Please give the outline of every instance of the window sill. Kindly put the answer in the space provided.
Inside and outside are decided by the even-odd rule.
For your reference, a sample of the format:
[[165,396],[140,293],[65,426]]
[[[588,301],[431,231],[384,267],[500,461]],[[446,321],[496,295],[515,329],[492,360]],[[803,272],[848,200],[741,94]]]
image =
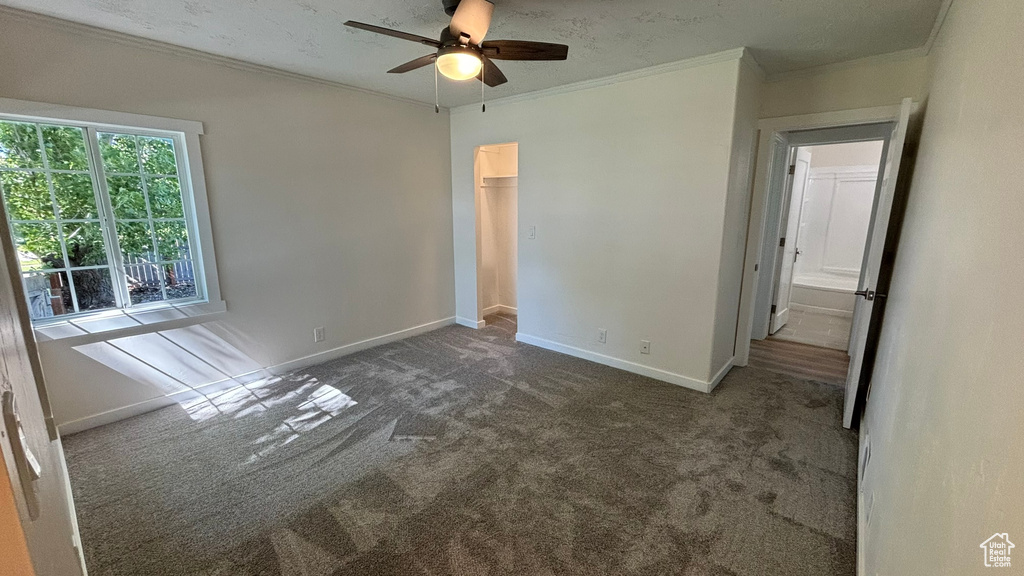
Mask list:
[[195,302],[179,305],[160,306],[143,310],[118,310],[87,317],[56,322],[34,327],[37,342],[41,344],[59,341],[62,345],[75,346],[126,337],[189,326],[218,319],[227,311],[226,303],[222,301],[214,302]]

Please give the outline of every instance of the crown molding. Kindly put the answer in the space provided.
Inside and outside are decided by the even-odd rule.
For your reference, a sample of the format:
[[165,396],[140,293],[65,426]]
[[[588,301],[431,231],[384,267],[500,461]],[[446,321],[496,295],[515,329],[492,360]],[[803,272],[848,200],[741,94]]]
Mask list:
[[395,101],[433,109],[435,104],[353,86],[314,76],[294,72],[189,48],[71,21],[51,16],[0,5],[0,18],[17,20],[132,47],[209,63],[241,71],[266,74],[286,79],[320,85],[383,98]]
[[925,45],[924,46],[925,54],[930,54],[936,40],[944,24],[953,2],[953,0],[943,0],[943,3],[938,14],[929,37]]
[[[590,89],[624,82],[722,62],[741,60],[761,71],[760,67],[750,54],[746,47],[729,50],[635,70],[599,78],[581,81],[545,89],[500,98],[485,102],[489,106],[498,106]],[[451,114],[461,114],[479,111],[480,103],[474,103],[450,108]]]
[[763,68],[756,59],[748,48],[743,48],[743,53],[740,59],[741,62],[749,67],[763,83],[766,80],[768,76]]

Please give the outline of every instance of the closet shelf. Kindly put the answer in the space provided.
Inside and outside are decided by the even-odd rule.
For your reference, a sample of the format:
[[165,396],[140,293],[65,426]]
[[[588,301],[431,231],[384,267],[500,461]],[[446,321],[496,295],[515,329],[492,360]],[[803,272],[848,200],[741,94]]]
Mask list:
[[487,176],[483,178],[482,187],[494,188],[503,187],[517,187],[517,175],[507,175],[505,176]]

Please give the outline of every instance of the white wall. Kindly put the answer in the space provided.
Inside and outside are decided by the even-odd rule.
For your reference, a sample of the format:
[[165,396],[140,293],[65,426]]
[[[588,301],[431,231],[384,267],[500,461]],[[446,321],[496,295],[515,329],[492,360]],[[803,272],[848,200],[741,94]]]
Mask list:
[[498,250],[495,220],[500,220],[500,209],[493,194],[488,194],[484,184],[484,175],[488,170],[488,152],[481,146],[475,156],[475,184],[479,223],[477,246],[479,251],[478,270],[478,295],[480,311],[469,319],[469,325],[474,326],[481,320],[485,310],[498,305]]
[[[720,277],[733,281],[732,226],[745,207],[744,188],[729,177],[748,173],[737,154],[749,153],[749,140],[734,147],[741,65],[737,52],[662,69],[660,75],[632,75],[609,85],[599,82],[533,97],[490,103],[483,115],[476,106],[452,111],[452,174],[458,317],[471,319],[477,310],[473,152],[478,145],[514,141],[519,143],[519,257],[518,300],[520,336],[537,343],[683,384],[706,388],[711,375],[716,323],[728,324],[728,305],[719,315],[718,304]],[[743,123],[756,102],[743,75]],[[651,340],[651,355],[640,355],[640,340]],[[607,344],[598,343],[598,330],[608,329]],[[527,240],[525,231],[536,226],[536,240]],[[728,251],[723,248],[725,234],[730,234]]]
[[[327,357],[338,347],[452,317],[454,313],[448,117],[429,107],[291,77],[226,65],[171,48],[138,43],[39,17],[5,16],[0,22],[0,93],[3,97],[202,121],[205,127],[202,146],[222,292],[229,313],[211,328],[225,343],[260,366],[272,366],[320,353]],[[127,377],[84,355],[51,349],[43,358],[58,423],[67,423],[126,406],[153,406],[161,397],[187,387],[170,382],[165,386]],[[312,327],[326,327],[326,342],[313,344]]]
[[477,155],[478,201],[480,205],[480,251],[479,273],[481,314],[489,314],[499,311],[515,314],[516,304],[517,229],[517,196],[518,146],[514,143],[501,145],[481,147]]
[[[983,567],[981,543],[996,532],[1006,532],[1020,549],[1024,533],[1024,461],[1022,455],[1024,383],[1024,308],[1021,304],[1024,205],[1019,184],[1024,180],[1024,117],[1019,98],[1024,89],[1024,37],[1020,32],[1024,17],[1024,4],[1018,0],[954,1],[933,52],[934,68],[914,174],[868,402],[861,429],[862,452],[870,447],[871,458],[862,470],[862,497],[868,514],[863,530],[863,574],[965,575],[1001,572]],[[1018,572],[1024,559],[1016,549],[1011,556]]]
[[811,168],[855,167],[872,166],[877,168],[880,164],[884,141],[876,141],[856,142],[815,146],[809,147],[812,152]]
[[501,217],[498,221],[498,242],[497,246],[500,264],[499,271],[498,302],[504,312],[515,313],[517,310],[517,277],[518,255],[518,187],[514,185],[488,190],[492,195],[496,196],[497,204],[500,208]]
[[718,286],[711,371],[711,377],[720,376],[731,367],[734,354],[746,242],[746,235],[750,213],[751,190],[756,149],[757,121],[762,93],[762,77],[750,66],[740,66],[735,103],[735,111],[725,218],[719,267]]
[[925,93],[927,78],[927,59],[913,51],[884,55],[785,74],[771,79],[765,84],[760,114],[761,119],[893,105],[898,105],[904,97],[912,97],[918,102]]
[[800,254],[794,267],[794,283],[802,286],[841,289],[852,293],[857,287],[877,183],[877,177],[884,141],[807,147],[811,153],[811,168],[801,210],[799,232],[797,241]]
[[806,250],[798,271],[798,276],[809,275],[837,276],[855,280],[859,276],[877,183],[877,170],[852,173],[838,173],[828,170],[820,169],[812,172],[809,189],[811,194],[807,220],[801,218],[801,228],[807,225]]

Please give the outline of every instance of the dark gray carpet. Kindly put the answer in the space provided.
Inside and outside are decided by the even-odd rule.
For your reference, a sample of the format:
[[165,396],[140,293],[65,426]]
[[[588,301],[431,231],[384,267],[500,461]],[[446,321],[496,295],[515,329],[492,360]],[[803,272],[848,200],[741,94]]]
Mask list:
[[69,437],[65,445],[90,575],[463,575],[726,574],[749,575],[854,575],[856,436],[840,428],[842,395],[838,388],[753,369],[734,369],[714,393],[707,395],[515,342],[514,318],[495,318],[483,331],[451,327],[319,365],[278,381],[249,386],[183,407],[176,406]]

